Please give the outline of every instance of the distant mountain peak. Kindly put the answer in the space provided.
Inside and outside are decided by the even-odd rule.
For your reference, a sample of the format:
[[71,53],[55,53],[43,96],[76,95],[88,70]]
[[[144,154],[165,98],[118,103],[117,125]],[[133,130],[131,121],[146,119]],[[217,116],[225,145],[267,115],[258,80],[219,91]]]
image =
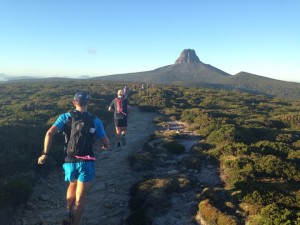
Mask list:
[[196,52],[192,49],[184,49],[181,54],[179,58],[175,61],[175,64],[182,64],[184,63],[189,64],[193,64],[200,63],[201,62],[196,54]]

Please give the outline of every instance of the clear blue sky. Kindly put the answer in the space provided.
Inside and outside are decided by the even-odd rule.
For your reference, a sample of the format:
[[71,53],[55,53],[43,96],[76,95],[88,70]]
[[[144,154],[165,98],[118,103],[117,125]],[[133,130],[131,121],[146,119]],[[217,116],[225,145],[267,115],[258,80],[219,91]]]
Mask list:
[[232,0],[225,1],[221,0],[210,1],[204,0],[101,0],[0,0],[0,74],[13,75],[60,76],[77,76],[84,75],[97,76],[133,72],[138,72],[151,70],[174,63],[184,48],[194,49],[202,62],[216,67],[233,75],[239,72],[244,71],[281,80],[300,81],[300,0],[254,0],[250,1]]

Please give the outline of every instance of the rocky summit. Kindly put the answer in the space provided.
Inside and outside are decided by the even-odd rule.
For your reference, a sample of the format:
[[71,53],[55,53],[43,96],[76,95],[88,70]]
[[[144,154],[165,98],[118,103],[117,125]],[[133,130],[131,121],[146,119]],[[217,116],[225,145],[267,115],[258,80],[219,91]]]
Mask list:
[[184,49],[174,64],[165,66],[149,71],[104,76],[92,78],[92,79],[112,81],[147,83],[160,84],[172,84],[190,87],[198,87],[222,89],[235,90],[239,90],[257,94],[263,94],[276,97],[285,98],[296,99],[300,97],[300,84],[295,82],[289,82],[277,80],[266,77],[245,72],[240,72],[236,75],[232,75],[218,68],[200,61],[194,49]]
[[193,49],[186,49],[184,50],[183,50],[180,56],[175,62],[175,64],[180,64],[185,63],[190,64],[199,63],[201,62]]

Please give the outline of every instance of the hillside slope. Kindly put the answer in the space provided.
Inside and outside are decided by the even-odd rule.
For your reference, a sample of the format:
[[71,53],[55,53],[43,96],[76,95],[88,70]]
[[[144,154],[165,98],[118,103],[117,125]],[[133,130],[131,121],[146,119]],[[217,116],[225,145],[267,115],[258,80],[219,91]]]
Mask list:
[[222,80],[221,84],[228,86],[234,87],[243,90],[249,90],[259,92],[270,95],[275,96],[281,97],[298,98],[300,95],[300,83],[293,82],[289,82],[273,79],[245,72],[240,72],[240,73]]
[[100,80],[116,81],[137,82],[151,83],[172,84],[178,82],[186,82],[190,81],[195,82],[216,83],[220,83],[227,77],[232,76],[225,72],[218,69],[210,65],[202,63],[195,64],[175,64],[162,67],[156,69],[151,71],[123,74],[114,75],[98,77],[93,79]]
[[228,89],[236,89],[254,93],[270,95],[283,98],[296,98],[300,97],[300,83],[283,81],[274,79],[245,72],[241,72],[235,75],[228,74],[222,70],[208,64],[206,64],[200,61],[194,50],[190,49],[185,49],[181,54],[174,64],[158,68],[154,70],[142,72],[121,74],[98,77],[93,79],[100,80],[146,83],[161,84],[170,84],[181,85],[189,87],[202,87]]

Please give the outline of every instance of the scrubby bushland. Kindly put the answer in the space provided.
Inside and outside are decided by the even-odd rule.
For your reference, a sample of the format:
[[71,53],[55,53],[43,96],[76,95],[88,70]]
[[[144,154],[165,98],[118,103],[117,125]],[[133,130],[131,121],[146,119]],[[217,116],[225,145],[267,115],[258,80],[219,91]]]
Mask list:
[[260,213],[259,214],[250,216],[248,222],[247,220],[247,224],[252,225],[278,225],[287,224],[296,225],[300,223],[300,212],[296,213],[296,212],[280,206],[276,204],[270,204],[263,208],[262,208]]
[[[299,101],[292,101],[276,99],[260,95],[252,95],[244,92],[199,88],[185,88],[177,86],[163,86],[159,85],[131,92],[130,104],[136,104],[143,110],[158,111],[165,118],[180,119],[188,124],[190,130],[201,134],[204,145],[194,151],[205,157],[209,155],[221,164],[221,174],[228,192],[232,192],[235,199],[242,206],[247,204],[249,211],[244,206],[245,216],[245,221],[262,218],[270,224],[274,223],[298,224],[300,207],[299,200],[299,191],[300,152],[299,111],[300,105]],[[76,91],[84,89],[90,91],[93,97],[89,110],[104,122],[111,121],[111,114],[106,110],[116,91],[124,84],[92,80],[69,80],[67,81],[53,81],[43,82],[0,84],[0,142],[0,155],[3,160],[0,166],[0,190],[6,190],[9,184],[8,179],[16,174],[31,172],[36,170],[36,160],[41,151],[44,135],[49,126],[53,123],[59,114],[72,109],[71,99]],[[169,138],[170,142],[164,147],[179,154],[185,150],[175,141],[174,134],[170,132]],[[50,155],[56,159],[61,159],[62,137],[58,136],[54,141],[55,148]],[[6,193],[0,191],[0,197],[2,206],[9,204]],[[270,198],[270,193],[279,193],[283,200],[278,202],[276,198]],[[7,172],[7,168],[12,164],[16,166],[16,170]],[[255,201],[257,197],[255,190],[262,199],[269,199],[268,201]],[[154,147],[148,152],[151,154],[162,150]],[[22,194],[23,202],[28,196],[26,189]],[[151,164],[151,157],[138,156],[145,159]],[[280,188],[274,192],[272,184]],[[280,210],[281,220],[275,216]],[[156,123],[163,123],[162,119],[156,119]],[[292,195],[297,202],[290,201]],[[158,131],[152,138],[159,137]],[[135,161],[133,157],[131,164]]]
[[[300,199],[299,191],[300,152],[299,111],[300,105],[299,101],[290,101],[271,98],[261,95],[252,95],[236,91],[166,87],[157,87],[157,89],[164,90],[166,102],[164,108],[160,109],[167,116],[175,116],[188,124],[190,130],[196,132],[202,136],[202,140],[210,148],[195,147],[195,153],[204,156],[208,154],[220,162],[221,176],[229,192],[232,191],[234,196],[241,206],[247,205],[247,207],[242,207],[245,212],[245,221],[257,221],[251,224],[260,224],[258,218],[269,224],[296,224],[300,217],[297,213],[300,209],[299,199]],[[256,195],[249,194],[249,189],[254,193],[259,193],[260,198],[267,201],[258,200]],[[273,185],[280,187],[280,190],[273,191]],[[282,201],[277,198],[269,198],[276,195],[281,197]],[[280,212],[278,217],[274,216]]]
[[37,166],[37,159],[43,148],[43,141],[46,132],[60,114],[73,109],[72,99],[75,93],[79,90],[85,90],[89,91],[92,97],[89,107],[89,111],[100,118],[105,125],[109,122],[112,115],[107,110],[108,105],[114,97],[115,93],[123,85],[116,83],[99,83],[88,81],[72,80],[62,81],[46,81],[7,83],[0,84],[0,111],[1,115],[0,122],[0,155],[1,159],[0,170],[0,210],[7,207],[11,207],[26,202],[30,195],[36,179],[35,172],[43,173],[46,176],[52,165],[50,161],[56,162],[56,166],[60,166],[63,160],[63,136],[59,134],[55,137],[47,165]]

